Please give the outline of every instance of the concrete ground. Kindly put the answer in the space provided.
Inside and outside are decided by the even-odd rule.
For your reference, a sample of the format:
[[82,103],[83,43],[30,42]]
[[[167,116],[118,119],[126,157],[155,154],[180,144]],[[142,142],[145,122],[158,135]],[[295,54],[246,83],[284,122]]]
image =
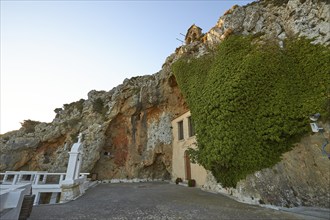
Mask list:
[[240,203],[225,196],[219,194],[215,194],[203,191],[197,188],[190,188],[164,182],[150,182],[146,183],[129,183],[107,184],[100,184],[95,187],[88,190],[84,195],[73,201],[64,204],[44,205],[34,206],[29,220],[64,219],[116,219],[120,220],[129,219],[159,219],[163,220],[168,219],[205,219],[209,220],[218,219],[279,219],[292,220],[301,219],[305,220],[330,219],[330,212],[325,212],[325,215],[317,216],[316,217],[311,214],[307,215],[298,211],[294,213],[287,210],[283,211],[276,210]]

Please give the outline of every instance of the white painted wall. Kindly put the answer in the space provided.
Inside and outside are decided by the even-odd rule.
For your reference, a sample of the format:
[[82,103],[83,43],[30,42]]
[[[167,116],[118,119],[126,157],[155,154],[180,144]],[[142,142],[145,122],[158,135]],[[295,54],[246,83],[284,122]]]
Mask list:
[[[188,111],[171,122],[172,126],[173,140],[172,144],[173,144],[172,167],[172,181],[175,181],[178,177],[184,180],[186,179],[185,160],[184,156],[185,152],[188,148],[196,148],[196,140],[195,136],[189,137],[188,118],[191,116],[190,111]],[[195,179],[197,186],[201,186],[205,184],[207,173],[204,167],[200,165],[196,164],[190,163],[191,171],[191,179]],[[183,121],[184,139],[182,140],[178,140],[178,122]]]
[[32,184],[28,183],[27,184],[15,185],[5,185],[1,184],[0,187],[0,212],[2,213],[1,218],[2,219],[6,219],[15,220],[19,218],[19,216],[21,208],[24,198],[25,195],[29,195],[31,191],[31,185]]

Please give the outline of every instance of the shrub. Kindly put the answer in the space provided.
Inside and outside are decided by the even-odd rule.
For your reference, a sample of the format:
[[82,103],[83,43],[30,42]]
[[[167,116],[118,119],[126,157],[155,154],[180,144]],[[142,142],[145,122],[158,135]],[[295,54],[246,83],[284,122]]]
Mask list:
[[78,126],[78,123],[82,120],[78,118],[73,118],[71,119],[70,119],[66,121],[66,125],[72,128],[74,128],[77,124]]
[[[63,107],[64,110],[68,111],[68,113],[71,113],[75,107],[80,113],[81,113],[83,109],[83,105],[85,100],[83,99],[78,100],[80,101],[73,102],[69,104],[64,104]],[[55,113],[59,113],[59,111],[63,109],[60,108],[54,109]]]
[[194,179],[190,179],[189,181],[188,179],[188,187],[195,187],[196,185],[196,181]]
[[21,126],[24,128],[26,133],[33,133],[35,130],[35,126],[41,123],[42,122],[36,121],[34,121],[29,119],[27,120],[23,120],[25,121],[21,122]]
[[231,36],[220,44],[215,53],[196,59],[187,57],[179,60],[172,65],[172,69],[194,119],[198,148],[190,153],[191,158],[212,172],[216,179],[225,187],[235,187],[238,181],[257,171],[274,165],[279,161],[282,154],[290,150],[293,144],[310,130],[308,116],[319,111],[325,120],[329,119],[329,90],[327,90],[330,80],[329,68],[330,64],[330,49],[324,46],[311,44],[309,39],[288,39],[282,49],[275,44],[270,42],[263,45],[253,44],[253,37]]
[[79,112],[82,112],[83,110],[83,105],[85,101],[84,99],[80,99],[79,101],[75,102],[75,107],[77,108]]
[[54,112],[57,114],[58,114],[64,109],[60,108],[56,108],[55,110],[54,108]]
[[184,181],[180,178],[176,178],[175,183],[178,184],[181,182],[182,182]]
[[108,110],[108,107],[104,105],[104,103],[102,99],[101,98],[97,98],[97,99],[93,101],[93,110],[98,113],[104,115],[105,115]]
[[77,143],[78,142],[78,138],[79,132],[74,132],[70,134],[70,136],[72,143]]
[[280,7],[278,6],[283,6],[287,5],[287,4],[289,0],[263,0],[261,3],[266,6],[269,4],[273,4],[275,6]]

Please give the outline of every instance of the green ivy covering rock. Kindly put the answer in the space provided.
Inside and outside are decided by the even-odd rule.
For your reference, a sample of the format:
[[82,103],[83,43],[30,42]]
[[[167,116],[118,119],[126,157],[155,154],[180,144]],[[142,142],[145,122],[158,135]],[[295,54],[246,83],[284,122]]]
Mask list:
[[198,146],[198,150],[191,150],[191,157],[197,162],[212,172],[216,179],[226,187],[235,187],[237,182],[253,172],[272,166],[280,160],[282,154],[290,150],[295,142],[310,130],[308,116],[319,111],[325,120],[329,119],[330,51],[327,47],[311,44],[309,40],[303,39],[290,39],[284,42],[284,47],[280,48],[273,41],[265,44],[257,43],[257,39],[251,36],[232,36],[219,45],[218,49],[210,54],[200,58],[183,57],[171,66],[179,86],[189,105],[196,129]]

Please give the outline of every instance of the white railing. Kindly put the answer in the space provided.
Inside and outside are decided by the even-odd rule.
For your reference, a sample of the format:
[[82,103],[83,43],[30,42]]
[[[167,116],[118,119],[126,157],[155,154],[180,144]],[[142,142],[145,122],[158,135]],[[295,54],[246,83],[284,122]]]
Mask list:
[[[41,193],[52,193],[50,201],[51,205],[52,204],[57,202],[58,194],[61,193],[61,187],[66,177],[66,173],[50,173],[43,171],[42,172],[38,171],[7,171],[4,173],[0,173],[0,180],[2,183],[2,185],[20,185],[28,183],[32,184],[32,194],[37,195],[35,196],[34,205],[39,204],[40,196]],[[80,173],[79,179],[76,181],[82,186],[81,191],[84,192],[88,184],[83,184],[86,182],[88,173]]]
[[26,183],[30,183],[34,185],[47,184],[61,184],[65,177],[65,173],[53,173],[34,171],[7,171],[4,173],[0,173],[0,176],[3,176],[2,180],[2,184],[11,184],[13,185]]

